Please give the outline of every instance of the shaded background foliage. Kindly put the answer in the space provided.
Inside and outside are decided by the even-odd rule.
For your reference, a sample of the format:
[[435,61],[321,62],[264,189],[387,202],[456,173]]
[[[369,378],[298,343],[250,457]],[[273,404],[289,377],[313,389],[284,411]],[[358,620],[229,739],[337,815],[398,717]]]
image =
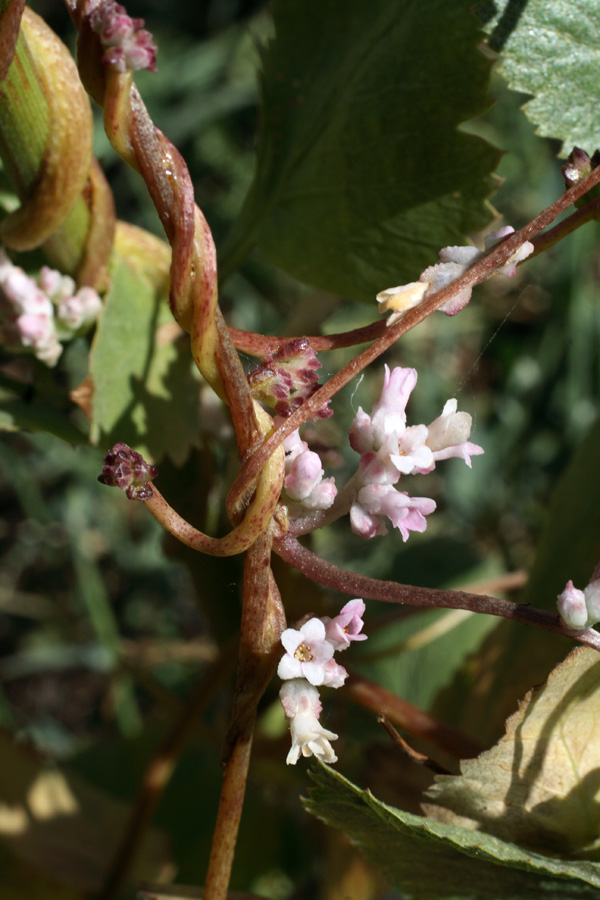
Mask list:
[[[122,800],[131,799],[157,740],[191,694],[199,674],[239,624],[239,560],[208,560],[168,541],[139,504],[128,504],[96,483],[101,451],[70,446],[50,436],[5,433],[0,447],[1,661],[0,723]],[[374,576],[436,587],[465,585],[512,569],[529,568],[547,515],[550,490],[597,416],[599,319],[595,298],[600,274],[594,249],[598,227],[594,224],[521,269],[513,280],[498,279],[476,290],[475,299],[455,320],[434,315],[387,353],[381,363],[415,366],[421,374],[409,407],[409,422],[432,421],[449,395],[474,416],[474,438],[486,451],[469,472],[457,461],[427,479],[439,508],[426,533],[402,545],[396,533],[367,546],[343,522],[312,537],[314,549],[336,562]],[[221,247],[239,213],[252,180],[257,119],[257,44],[271,29],[264,3],[215,1],[196,4],[155,2],[128,3],[130,14],[144,16],[160,47],[158,75],[141,74],[137,81],[157,125],[176,143],[189,165],[200,204]],[[288,740],[272,689],[263,701],[255,760],[232,886],[276,897],[313,896],[320,880],[331,897],[325,873],[343,872],[346,849],[338,837],[325,834],[297,805],[305,774],[282,766]],[[505,627],[479,616],[446,620],[448,614],[428,611],[400,619],[370,604],[371,640],[356,653],[357,669],[452,724],[481,732],[481,716],[462,711],[461,699],[481,672],[490,669],[488,637]],[[314,333],[326,311],[324,330],[331,332],[370,322],[374,308],[313,289],[270,265],[259,246],[223,285],[223,304],[230,324],[269,333]],[[222,686],[188,745],[156,818],[169,835],[182,884],[203,880],[218,793],[220,746],[226,727],[231,685]],[[523,100],[495,79],[496,104],[465,128],[505,151],[493,203],[509,224],[521,225],[562,191],[556,144],[538,137],[518,107]],[[176,508],[213,533],[226,529],[221,501],[231,476],[226,418],[206,400],[198,443],[184,462],[162,461],[160,486]],[[389,746],[370,714],[330,698],[327,727],[339,732],[343,770],[384,799],[414,811],[423,780]],[[328,474],[341,474],[348,458],[346,432],[359,404],[368,408],[381,386],[380,364],[334,399],[335,418],[316,429]],[[158,233],[158,223],[141,181],[117,161],[98,127],[95,148],[113,184],[119,216]],[[310,592],[299,575],[280,573],[290,621],[307,612],[330,613],[340,600],[323,591]],[[493,741],[529,673],[524,670],[486,722],[487,738]],[[80,379],[87,347],[72,345],[62,378],[74,386]],[[52,2],[35,7],[72,44],[71,24]],[[529,660],[550,638],[530,633],[520,636]],[[324,374],[335,371],[353,352],[340,350],[323,357]],[[567,645],[559,640],[538,665],[547,670]],[[413,639],[438,622],[437,638]],[[378,890],[375,876],[365,874],[367,895]],[[531,602],[552,603],[547,592]]]

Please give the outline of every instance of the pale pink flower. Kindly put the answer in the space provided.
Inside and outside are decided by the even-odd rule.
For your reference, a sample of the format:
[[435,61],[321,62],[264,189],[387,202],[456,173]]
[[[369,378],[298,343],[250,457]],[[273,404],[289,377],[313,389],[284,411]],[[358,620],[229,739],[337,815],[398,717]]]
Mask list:
[[71,339],[77,333],[94,323],[101,309],[101,301],[98,295],[92,288],[84,287],[75,293],[76,283],[69,277],[47,267],[42,267],[37,282],[17,266],[13,265],[5,254],[0,250],[0,338],[5,345],[14,349],[21,347],[30,349],[36,357],[49,366],[55,366],[62,352],[61,340]]
[[[386,365],[383,386],[379,400],[374,404],[371,417],[360,407],[350,429],[350,443],[353,449],[362,454],[362,482],[395,483],[402,474],[409,474],[416,469],[425,469],[433,464],[432,452],[426,444],[427,428],[423,425],[406,427],[406,404],[417,380],[416,369],[397,367],[392,370]],[[376,457],[366,455],[371,452],[376,452]]]
[[322,710],[318,691],[304,679],[298,678],[284,681],[279,694],[285,714],[289,721],[292,745],[286,760],[287,765],[295,765],[301,756],[308,757],[312,755],[326,763],[336,762],[337,758],[329,742],[337,739],[338,735],[323,728],[319,721],[319,717]]
[[427,524],[425,517],[435,511],[436,503],[430,498],[411,498],[404,492],[399,492],[392,485],[369,483],[359,490],[350,510],[351,531],[366,538],[388,534],[386,519],[390,521],[394,527],[399,529],[405,542],[408,538],[410,531],[425,532]]
[[299,503],[307,509],[327,509],[332,505],[337,494],[334,477],[323,479],[324,472],[319,455],[308,448],[308,444],[300,439],[299,432],[297,429],[284,440],[286,477],[284,483],[285,490],[290,499]]
[[[308,444],[300,438],[299,428],[295,430],[283,440],[283,443],[287,465],[295,460],[298,455],[308,450]],[[277,425],[284,420],[276,418],[275,423]]]
[[57,315],[59,327],[64,326],[70,334],[88,329],[91,325],[95,323],[102,309],[102,302],[96,291],[89,287],[84,286],[75,294],[62,300],[58,306]]
[[321,617],[325,625],[327,639],[333,646],[336,651],[347,649],[352,641],[361,641],[367,639],[367,635],[361,633],[364,623],[362,617],[365,611],[365,604],[362,599],[358,598],[347,602],[335,618]]
[[292,463],[284,482],[285,490],[290,498],[299,502],[304,506],[311,509],[326,509],[331,506],[337,493],[333,477],[323,481],[324,472],[318,454],[310,450],[306,450],[297,456]]
[[277,674],[282,679],[304,678],[314,685],[323,685],[325,678],[325,665],[333,656],[334,648],[326,638],[325,625],[319,618],[311,618],[298,630],[291,628],[284,631],[281,637],[281,641],[286,651],[279,664]]

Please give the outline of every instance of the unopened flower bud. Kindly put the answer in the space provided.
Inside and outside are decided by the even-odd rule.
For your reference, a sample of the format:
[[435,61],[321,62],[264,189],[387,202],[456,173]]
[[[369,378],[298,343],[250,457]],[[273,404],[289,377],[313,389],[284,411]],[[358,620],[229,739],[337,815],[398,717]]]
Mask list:
[[560,617],[566,626],[570,629],[578,631],[584,631],[600,622],[600,580],[598,576],[599,572],[597,567],[592,577],[592,581],[582,590],[575,588],[572,581],[568,581],[563,592],[557,597],[557,606]]
[[156,72],[156,47],[149,32],[143,29],[144,20],[139,18],[131,18],[124,7],[113,0],[102,0],[90,13],[90,25],[98,35],[105,50],[101,61],[108,67],[122,73],[128,70],[139,70],[144,69]]
[[[560,168],[563,175],[566,190],[574,186],[588,176],[592,171],[596,167],[600,164],[600,151],[596,150],[590,159],[588,153],[578,147],[574,147],[573,151],[569,155],[567,163]],[[600,187],[597,185],[590,190],[576,201],[574,205],[578,208],[586,204],[592,199],[600,195]]]
[[573,582],[569,579],[564,590],[557,598],[557,605],[559,614],[564,623],[568,628],[576,630],[582,630],[586,628],[588,616],[584,592],[574,587]]
[[115,486],[126,492],[127,497],[132,500],[149,500],[153,494],[152,487],[149,482],[158,476],[158,469],[153,465],[148,464],[141,455],[123,442],[119,442],[105,455],[102,473],[98,478],[100,482],[108,486]]

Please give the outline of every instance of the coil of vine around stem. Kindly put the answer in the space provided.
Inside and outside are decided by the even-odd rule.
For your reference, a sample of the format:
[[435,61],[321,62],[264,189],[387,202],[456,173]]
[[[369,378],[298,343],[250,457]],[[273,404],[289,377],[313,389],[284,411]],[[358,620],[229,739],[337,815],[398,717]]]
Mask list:
[[[170,307],[177,322],[190,335],[193,358],[200,372],[217,394],[229,404],[238,442],[240,459],[245,460],[273,430],[273,420],[252,397],[241,364],[218,305],[216,251],[208,224],[194,201],[193,187],[187,166],[176,148],[152,122],[130,74],[107,70],[102,101],[107,135],[116,150],[144,179],[172,249],[170,292]],[[269,458],[264,468],[252,484],[247,484],[227,506],[235,522],[244,517],[231,534],[221,539],[211,538],[193,529],[192,544],[212,555],[226,555],[242,552],[268,527],[278,501],[284,477],[284,451],[281,445]],[[184,542],[190,543],[189,530],[164,501],[157,498],[155,515],[178,537],[181,532]],[[87,46],[83,29],[80,42],[80,53],[96,49],[91,35]],[[95,95],[98,100],[98,85],[94,84]]]

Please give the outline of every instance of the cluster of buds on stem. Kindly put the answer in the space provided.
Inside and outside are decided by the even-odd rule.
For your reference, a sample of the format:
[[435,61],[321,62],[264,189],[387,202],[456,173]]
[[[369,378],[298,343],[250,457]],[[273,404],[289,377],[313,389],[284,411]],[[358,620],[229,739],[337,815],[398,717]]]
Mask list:
[[113,0],[103,0],[90,12],[90,23],[92,30],[96,32],[104,49],[102,61],[107,67],[123,73],[129,70],[143,70],[156,71],[156,47],[149,32],[143,28],[145,20],[130,17],[124,7]]
[[36,280],[26,274],[20,267],[13,265],[4,252],[0,250],[0,341],[6,348],[17,352],[26,350],[51,367],[56,365],[63,349],[62,344],[89,329],[96,321],[102,308],[101,300],[95,290],[85,286],[77,290],[73,279],[45,266],[41,270]]
[[[488,235],[485,240],[485,250],[481,251],[472,246],[456,246],[446,247],[439,251],[440,262],[425,269],[421,274],[418,282],[386,289],[377,295],[380,313],[393,312],[386,322],[389,327],[403,316],[406,311],[418,305],[428,296],[446,287],[463,275],[469,267],[481,259],[496,245],[514,232],[514,228],[508,226]],[[534,252],[534,245],[527,240],[513,253],[504,265],[496,269],[494,273],[511,277],[516,273],[516,265]],[[470,300],[472,290],[469,286],[437,308],[449,316],[456,315]]]
[[317,687],[324,686],[338,688],[343,685],[348,675],[347,671],[334,660],[334,653],[348,648],[352,642],[365,640],[367,636],[362,633],[365,604],[360,598],[348,602],[337,617],[311,618],[298,629],[291,628],[284,631],[281,640],[286,652],[278,665],[278,676],[285,681],[280,691],[280,699],[290,726],[292,746],[286,760],[287,764],[296,764],[301,755],[305,757],[313,755],[325,762],[335,762],[337,759],[330,742],[339,736],[323,728],[318,719],[322,708]]
[[574,631],[584,631],[600,622],[600,563],[596,568],[589,584],[582,590],[575,588],[571,579],[567,583],[565,588],[557,598],[557,604],[559,615],[566,627]]

